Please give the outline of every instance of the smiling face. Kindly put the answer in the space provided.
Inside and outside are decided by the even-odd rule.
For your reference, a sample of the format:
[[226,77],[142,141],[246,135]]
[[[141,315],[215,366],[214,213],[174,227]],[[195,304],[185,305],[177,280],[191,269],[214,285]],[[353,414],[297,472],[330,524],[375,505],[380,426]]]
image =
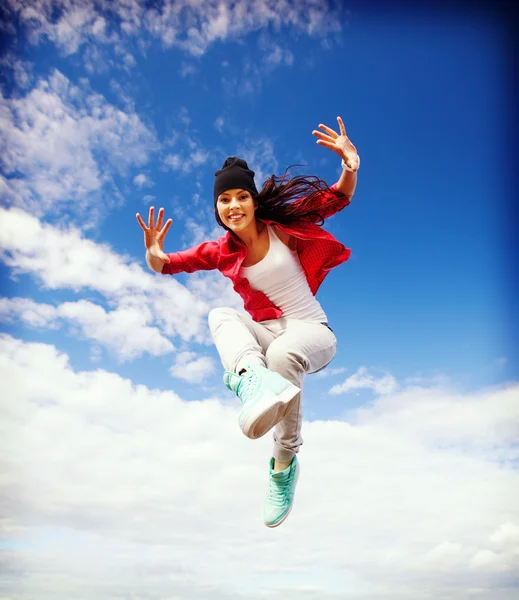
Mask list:
[[242,232],[252,226],[255,226],[255,203],[250,192],[237,188],[228,190],[218,196],[216,207],[219,217],[223,225],[235,233]]

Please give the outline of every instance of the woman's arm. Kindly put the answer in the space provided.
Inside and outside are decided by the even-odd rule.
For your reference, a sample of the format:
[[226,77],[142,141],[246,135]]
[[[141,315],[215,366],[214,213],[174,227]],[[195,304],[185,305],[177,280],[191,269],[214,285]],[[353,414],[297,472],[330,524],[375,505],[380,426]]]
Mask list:
[[351,199],[354,194],[357,182],[357,170],[353,171],[345,168],[344,167],[342,173],[336,185],[336,189],[345,196]]
[[357,172],[360,165],[360,158],[355,147],[348,137],[341,117],[337,117],[340,133],[335,132],[334,130],[322,124],[318,125],[325,133],[315,130],[311,133],[319,138],[316,143],[329,149],[337,153],[342,160],[343,171],[338,181],[334,187],[341,193],[349,199],[351,199],[355,191],[357,180]]
[[172,223],[172,219],[169,219],[163,227],[164,208],[160,208],[156,224],[154,218],[154,207],[150,207],[147,227],[140,215],[137,212],[136,218],[144,233],[144,243],[146,250],[146,261],[150,269],[156,272],[162,272],[164,265],[170,262],[169,258],[163,251],[164,239]]
[[164,264],[168,264],[163,259],[153,256],[149,250],[146,250],[146,254],[145,258],[147,264],[150,269],[158,273],[162,273],[163,268]]
[[217,268],[220,252],[218,242],[205,242],[195,247],[183,251],[167,254],[163,252],[164,239],[172,223],[170,218],[162,228],[164,213],[163,207],[159,211],[156,225],[154,221],[154,208],[150,207],[147,227],[138,213],[136,217],[144,233],[144,243],[146,250],[146,262],[149,268],[158,273],[173,275],[182,272],[190,273],[200,270],[211,270]]
[[218,268],[218,262],[220,254],[220,248],[218,242],[214,241],[206,241],[197,246],[174,253],[167,254],[169,262],[163,265],[161,273],[165,275],[169,274],[174,275],[181,272],[187,273],[191,273],[202,270],[212,270]]

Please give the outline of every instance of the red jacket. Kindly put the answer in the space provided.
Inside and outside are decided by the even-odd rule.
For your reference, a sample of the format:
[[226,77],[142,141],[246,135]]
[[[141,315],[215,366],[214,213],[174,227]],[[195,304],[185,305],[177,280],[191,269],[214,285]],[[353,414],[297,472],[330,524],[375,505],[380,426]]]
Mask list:
[[[200,270],[210,270],[217,269],[232,281],[234,290],[243,298],[245,309],[256,322],[282,317],[282,311],[262,292],[252,289],[247,279],[240,276],[241,265],[247,253],[246,247],[237,236],[228,231],[225,236],[221,237],[216,241],[205,242],[187,250],[169,254],[170,263],[164,265],[162,273],[173,275],[180,272],[191,273]],[[261,221],[284,231],[296,238],[296,249],[310,288],[314,296],[328,273],[331,269],[344,262],[350,257],[350,249],[346,248],[329,233],[317,224],[309,222],[300,222],[284,225],[267,220]],[[324,218],[328,218],[349,204],[350,200],[332,186],[329,192],[323,192],[316,200],[316,208]]]

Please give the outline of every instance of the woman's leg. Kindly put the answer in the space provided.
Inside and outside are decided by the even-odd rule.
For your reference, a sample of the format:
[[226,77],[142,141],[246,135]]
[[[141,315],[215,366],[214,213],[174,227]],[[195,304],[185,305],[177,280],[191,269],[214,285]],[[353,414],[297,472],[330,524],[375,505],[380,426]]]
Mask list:
[[265,354],[269,345],[275,338],[274,334],[259,323],[231,308],[216,308],[209,313],[208,320],[211,333],[217,350],[220,356],[224,369],[237,374],[249,364],[256,364],[266,367],[266,361]]
[[[336,351],[336,338],[332,331],[322,324],[290,319],[286,319],[286,330],[268,346],[266,354],[267,365],[269,369],[277,372],[302,390],[303,380],[305,373],[313,373],[323,368],[333,359]],[[301,434],[302,416],[302,392],[293,403],[282,421],[277,424],[274,431],[274,450],[273,455],[276,461],[276,470],[290,462],[298,451],[303,442]]]
[[277,335],[281,334],[284,328],[277,320],[258,323],[232,309],[220,308],[212,311],[209,316],[209,324],[214,341],[225,369],[224,382],[228,388],[236,393],[242,404],[238,419],[240,427],[245,435],[252,439],[260,438],[276,425],[284,417],[289,407],[301,390],[278,373],[273,372],[266,367],[266,351]]

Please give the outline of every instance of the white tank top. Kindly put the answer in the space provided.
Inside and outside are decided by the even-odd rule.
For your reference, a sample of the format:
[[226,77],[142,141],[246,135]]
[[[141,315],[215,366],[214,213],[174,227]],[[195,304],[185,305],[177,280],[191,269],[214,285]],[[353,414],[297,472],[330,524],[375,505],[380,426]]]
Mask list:
[[327,318],[320,304],[313,295],[311,291],[297,253],[288,248],[278,237],[273,229],[267,225],[270,244],[268,253],[261,261],[254,265],[241,268],[241,275],[247,279],[253,289],[263,292],[277,307],[281,309],[284,317],[311,321],[326,322]]

